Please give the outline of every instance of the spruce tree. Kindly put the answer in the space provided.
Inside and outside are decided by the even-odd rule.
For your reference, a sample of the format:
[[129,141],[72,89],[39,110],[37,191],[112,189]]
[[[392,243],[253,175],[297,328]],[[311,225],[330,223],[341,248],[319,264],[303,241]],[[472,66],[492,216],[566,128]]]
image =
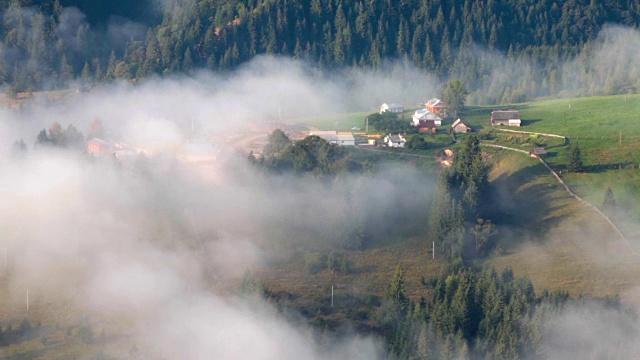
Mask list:
[[570,154],[569,165],[568,169],[573,172],[581,172],[583,169],[583,163],[580,149],[578,145],[575,145],[572,149]]

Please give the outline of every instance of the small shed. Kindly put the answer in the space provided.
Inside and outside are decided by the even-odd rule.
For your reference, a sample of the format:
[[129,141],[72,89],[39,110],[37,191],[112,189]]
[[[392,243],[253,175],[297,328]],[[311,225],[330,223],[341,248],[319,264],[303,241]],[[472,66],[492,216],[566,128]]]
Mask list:
[[529,152],[530,156],[538,158],[540,158],[547,155],[547,153],[545,149],[540,147],[539,148],[535,148],[533,149]]
[[468,133],[472,131],[472,128],[465,122],[462,119],[458,118],[452,125],[452,130],[457,133]]

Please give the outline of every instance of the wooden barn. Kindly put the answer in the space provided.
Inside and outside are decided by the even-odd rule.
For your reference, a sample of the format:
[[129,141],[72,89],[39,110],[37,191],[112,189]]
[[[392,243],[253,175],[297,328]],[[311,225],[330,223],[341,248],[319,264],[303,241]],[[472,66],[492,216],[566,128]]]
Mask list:
[[495,110],[497,111],[492,111],[491,116],[491,126],[503,125],[510,126],[514,126],[521,127],[521,116],[519,111],[511,110]]
[[465,122],[462,119],[458,118],[452,125],[452,130],[456,133],[468,133],[472,131],[472,128]]

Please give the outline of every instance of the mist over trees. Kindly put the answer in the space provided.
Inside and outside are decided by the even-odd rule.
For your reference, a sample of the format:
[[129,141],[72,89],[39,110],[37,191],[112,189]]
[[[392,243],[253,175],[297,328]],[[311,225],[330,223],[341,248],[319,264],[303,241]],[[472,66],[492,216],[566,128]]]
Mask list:
[[[311,60],[320,70],[342,66],[381,69],[386,59],[395,59],[435,74],[442,79],[459,78],[467,85],[471,102],[515,102],[557,93],[563,89],[599,94],[636,92],[640,75],[625,58],[637,58],[633,52],[609,59],[606,54],[620,52],[608,44],[631,35],[614,29],[598,36],[607,23],[635,27],[640,19],[640,8],[631,0],[552,3],[538,2],[525,7],[516,1],[495,1],[471,0],[460,2],[438,0],[366,3],[350,0],[337,3],[331,0],[273,2],[260,0],[215,2],[208,0],[151,2],[57,0],[5,1],[0,2],[3,15],[0,32],[4,47],[0,57],[0,82],[7,84],[7,93],[66,87],[76,78],[85,86],[117,79],[138,79],[156,75],[187,73],[198,67],[224,72],[261,54],[278,55]],[[514,76],[507,79],[498,72],[506,72]]]

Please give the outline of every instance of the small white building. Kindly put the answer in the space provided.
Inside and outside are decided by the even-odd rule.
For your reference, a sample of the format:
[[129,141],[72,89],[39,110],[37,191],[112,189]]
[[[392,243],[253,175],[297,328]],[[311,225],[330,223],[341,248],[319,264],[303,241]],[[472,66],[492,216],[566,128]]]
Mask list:
[[404,112],[404,107],[402,104],[394,103],[385,103],[380,106],[380,114],[382,114],[386,112],[396,113],[400,113]]
[[432,121],[435,126],[442,126],[442,118],[430,111],[425,109],[418,109],[412,116],[412,126],[419,126],[421,122]]
[[388,134],[390,135],[385,136],[384,141],[385,145],[389,147],[398,148],[404,148],[405,142],[406,144],[406,139],[401,135],[400,134],[396,135]]
[[315,135],[331,143],[343,146],[355,146],[355,139],[352,133],[339,133],[335,131],[312,131],[309,135]]

